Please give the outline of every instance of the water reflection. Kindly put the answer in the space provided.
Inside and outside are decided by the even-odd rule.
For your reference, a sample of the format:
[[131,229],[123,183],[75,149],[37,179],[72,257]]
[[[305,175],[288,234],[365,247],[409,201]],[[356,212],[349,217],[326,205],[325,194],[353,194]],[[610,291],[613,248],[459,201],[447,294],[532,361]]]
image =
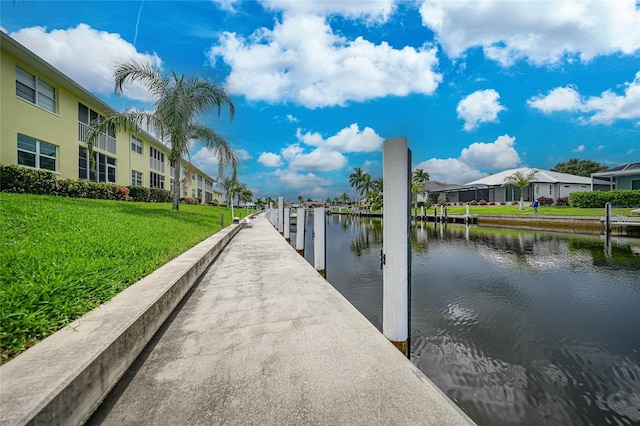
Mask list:
[[[413,231],[411,360],[479,424],[493,425],[510,424],[540,425],[575,424],[640,424],[640,334],[637,330],[640,318],[640,241],[615,239],[607,250],[601,237],[420,223]],[[382,319],[382,273],[379,266],[379,252],[382,247],[382,227],[379,219],[329,216],[327,230],[327,279],[380,330]],[[311,244],[307,244],[306,259],[313,259]]]

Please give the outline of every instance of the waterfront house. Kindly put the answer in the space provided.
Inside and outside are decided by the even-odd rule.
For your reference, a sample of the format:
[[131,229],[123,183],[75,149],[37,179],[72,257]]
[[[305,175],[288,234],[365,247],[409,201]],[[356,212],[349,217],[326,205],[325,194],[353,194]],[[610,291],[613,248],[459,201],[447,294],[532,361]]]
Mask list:
[[556,172],[546,170],[523,167],[515,169],[511,169],[487,176],[460,186],[444,189],[440,193],[445,195],[448,202],[466,202],[483,200],[496,203],[518,201],[520,197],[521,188],[514,186],[502,186],[506,178],[518,172],[527,175],[534,170],[538,170],[535,177],[529,186],[523,188],[523,200],[529,202],[541,197],[550,198],[556,201],[560,198],[568,197],[570,193],[580,191],[590,191],[594,189],[605,190],[607,182],[597,179]]
[[[168,164],[169,148],[149,133],[142,131],[135,133],[124,132],[104,134],[94,144],[95,171],[91,170],[85,138],[89,125],[101,116],[114,112],[112,108],[38,56],[4,33],[0,31],[1,49],[0,76],[0,103],[2,107],[0,118],[0,164],[14,164],[36,169],[50,170],[62,178],[77,178],[100,182],[174,190],[173,165]],[[180,166],[182,170],[181,197],[197,198],[200,203],[220,202],[223,194],[214,187],[214,179],[183,159]]]
[[640,162],[635,162],[631,163],[627,163],[613,167],[601,172],[593,173],[591,175],[592,182],[601,181],[603,180],[607,182],[608,190],[618,190],[622,189],[635,190],[640,189]]

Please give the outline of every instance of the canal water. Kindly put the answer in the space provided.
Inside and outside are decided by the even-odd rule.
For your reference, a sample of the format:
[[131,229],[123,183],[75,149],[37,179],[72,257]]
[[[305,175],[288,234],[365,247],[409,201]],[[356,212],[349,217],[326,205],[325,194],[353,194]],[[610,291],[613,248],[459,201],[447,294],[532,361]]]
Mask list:
[[[613,239],[610,248],[605,247],[604,238],[597,236],[457,226],[428,223],[413,228],[410,356],[413,363],[479,425],[623,425],[640,424],[640,239]],[[327,220],[326,279],[378,328],[382,330],[382,275],[379,259],[382,242],[382,222],[378,219],[328,215]],[[312,216],[307,216],[305,258],[313,265]]]

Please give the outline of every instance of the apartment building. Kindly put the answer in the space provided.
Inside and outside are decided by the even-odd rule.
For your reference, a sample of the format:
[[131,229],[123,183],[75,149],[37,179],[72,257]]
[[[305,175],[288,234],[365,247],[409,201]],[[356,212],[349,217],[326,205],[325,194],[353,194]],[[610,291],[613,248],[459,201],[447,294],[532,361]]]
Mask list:
[[[111,113],[113,109],[32,52],[4,33],[0,32],[1,59],[0,66],[0,163],[21,165],[27,167],[52,171],[62,178],[78,178],[123,185],[131,185],[174,190],[173,168],[168,161],[169,149],[147,132],[104,134],[94,143],[95,170],[90,168],[90,161],[86,143],[87,130],[93,121],[106,114]],[[183,179],[190,173],[190,179],[185,179],[181,185],[181,197],[197,198],[202,203],[222,200],[222,194],[214,186],[214,179],[183,159],[180,166]]]

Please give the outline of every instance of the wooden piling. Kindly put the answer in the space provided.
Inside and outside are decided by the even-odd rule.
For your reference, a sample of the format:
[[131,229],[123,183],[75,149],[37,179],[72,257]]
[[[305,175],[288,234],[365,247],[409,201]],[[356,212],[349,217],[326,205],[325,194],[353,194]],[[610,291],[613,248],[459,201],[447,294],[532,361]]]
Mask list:
[[305,209],[306,208],[302,207],[297,208],[296,229],[296,249],[298,253],[302,256],[304,256],[305,227]]
[[318,207],[313,209],[314,217],[313,239],[314,241],[314,267],[324,278],[326,275],[325,268],[326,246],[326,228],[325,211],[323,207]]
[[285,206],[284,211],[284,237],[288,243],[289,241],[290,243],[290,208]]
[[409,328],[410,266],[411,252],[410,237],[411,213],[410,207],[411,199],[410,189],[411,173],[411,153],[407,146],[407,139],[402,137],[385,140],[383,144],[383,191],[385,195],[385,214],[383,218],[383,251],[381,257],[381,262],[383,269],[383,333],[405,356],[409,357]]
[[283,234],[284,230],[284,197],[280,196],[278,199],[277,221],[277,228],[281,235]]

